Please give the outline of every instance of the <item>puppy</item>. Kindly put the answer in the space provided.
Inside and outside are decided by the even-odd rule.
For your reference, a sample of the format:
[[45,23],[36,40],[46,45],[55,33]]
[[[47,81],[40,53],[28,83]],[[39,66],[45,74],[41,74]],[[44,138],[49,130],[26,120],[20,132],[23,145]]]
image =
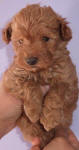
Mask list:
[[[20,12],[16,14],[8,25],[3,30],[3,40],[8,44],[11,40],[15,52],[15,56],[13,62],[9,68],[4,74],[3,81],[4,79],[4,86],[7,92],[20,99],[23,101],[23,112],[21,116],[17,122],[17,124],[20,128],[26,140],[31,136],[34,137],[39,136],[41,143],[41,148],[43,148],[53,137],[55,133],[54,130],[57,126],[69,127],[72,122],[72,113],[76,107],[76,103],[78,98],[78,80],[75,67],[70,57],[69,52],[66,47],[68,43],[72,37],[72,33],[70,29],[66,20],[61,17],[52,10],[52,8],[46,6],[42,7],[38,5],[29,5],[21,10]],[[48,86],[49,88],[48,92],[44,96],[41,87],[44,86]]]

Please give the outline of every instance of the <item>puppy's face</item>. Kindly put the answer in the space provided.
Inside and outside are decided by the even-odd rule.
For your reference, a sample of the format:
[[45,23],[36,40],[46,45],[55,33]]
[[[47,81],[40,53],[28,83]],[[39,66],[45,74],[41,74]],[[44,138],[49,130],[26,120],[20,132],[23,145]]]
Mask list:
[[15,16],[14,17],[11,23],[9,23],[3,31],[3,39],[7,42],[5,43],[9,43],[9,41],[12,41],[13,46],[16,53],[16,58],[15,60],[17,64],[21,67],[31,71],[37,71],[43,69],[45,69],[51,66],[53,61],[53,57],[58,49],[64,44],[68,42],[71,38],[72,37],[70,28],[68,27],[66,22],[60,17],[49,7],[41,7],[38,5],[30,5],[23,9]]

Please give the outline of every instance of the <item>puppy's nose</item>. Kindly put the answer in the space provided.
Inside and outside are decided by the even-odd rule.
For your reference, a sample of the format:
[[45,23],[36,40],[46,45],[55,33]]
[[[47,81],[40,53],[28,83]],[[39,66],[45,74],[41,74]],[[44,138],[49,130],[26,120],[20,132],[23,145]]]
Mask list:
[[31,57],[27,59],[26,58],[26,62],[30,65],[35,65],[37,63],[38,59],[37,57]]

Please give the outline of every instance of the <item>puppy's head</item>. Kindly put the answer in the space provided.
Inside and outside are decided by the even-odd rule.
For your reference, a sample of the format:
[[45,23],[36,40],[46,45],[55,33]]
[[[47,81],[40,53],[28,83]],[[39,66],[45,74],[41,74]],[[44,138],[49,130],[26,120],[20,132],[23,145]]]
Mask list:
[[21,67],[27,69],[25,70],[36,71],[41,69],[45,69],[51,66],[53,59],[53,57],[58,49],[60,49],[64,46],[62,45],[66,45],[67,43],[72,37],[71,31],[67,24],[67,22],[58,15],[49,7],[41,7],[38,5],[30,5],[20,11],[19,13],[14,16],[12,20],[3,30],[3,40],[8,44],[11,40],[16,54],[16,63]]

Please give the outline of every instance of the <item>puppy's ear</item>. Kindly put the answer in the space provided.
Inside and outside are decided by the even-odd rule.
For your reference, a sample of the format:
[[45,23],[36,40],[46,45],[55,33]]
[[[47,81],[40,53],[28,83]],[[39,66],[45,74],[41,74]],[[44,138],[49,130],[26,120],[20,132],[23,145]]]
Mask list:
[[12,33],[11,23],[10,23],[3,29],[2,34],[2,38],[6,43],[7,44],[11,41],[11,37]]
[[67,41],[71,40],[72,36],[72,32],[70,28],[69,28],[67,24],[69,24],[67,22],[63,21],[61,21],[59,27],[60,36],[63,41]]

